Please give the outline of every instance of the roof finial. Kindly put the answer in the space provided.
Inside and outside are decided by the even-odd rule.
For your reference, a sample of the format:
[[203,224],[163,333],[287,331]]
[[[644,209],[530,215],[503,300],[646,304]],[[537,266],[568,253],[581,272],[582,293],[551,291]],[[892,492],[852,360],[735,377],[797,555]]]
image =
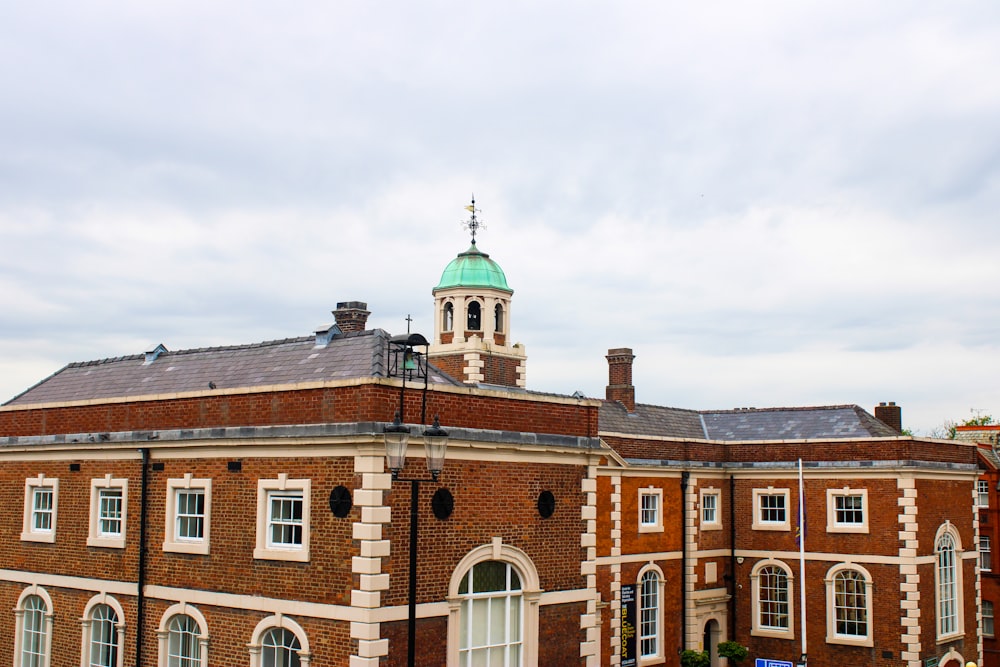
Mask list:
[[471,204],[466,206],[465,209],[470,212],[470,219],[460,224],[471,232],[472,240],[472,244],[476,245],[476,234],[478,230],[487,228],[484,223],[477,219],[476,213],[481,211],[476,208],[474,194],[472,194]]

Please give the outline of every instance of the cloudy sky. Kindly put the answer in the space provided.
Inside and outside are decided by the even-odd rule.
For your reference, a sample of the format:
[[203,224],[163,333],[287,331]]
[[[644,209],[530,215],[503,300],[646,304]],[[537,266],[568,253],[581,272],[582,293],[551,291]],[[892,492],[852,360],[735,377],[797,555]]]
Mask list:
[[0,6],[0,402],[70,362],[138,353],[159,342],[171,350],[308,335],[342,299],[367,301],[373,325],[399,334],[412,313],[415,331],[433,332],[431,291],[448,261],[469,244],[459,222],[473,192],[486,224],[479,246],[501,264],[513,289],[512,335],[527,346],[530,389],[604,396],[608,347],[633,347],[638,401],[699,409],[857,403],[868,409],[887,399],[902,404],[904,425],[923,433],[983,411],[1000,417],[1000,5],[993,0],[842,2],[450,2],[66,1]]

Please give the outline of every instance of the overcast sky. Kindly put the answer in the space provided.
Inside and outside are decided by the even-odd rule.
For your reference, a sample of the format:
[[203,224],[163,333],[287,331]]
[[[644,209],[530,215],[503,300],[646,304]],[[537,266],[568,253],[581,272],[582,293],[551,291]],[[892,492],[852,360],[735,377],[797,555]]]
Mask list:
[[1000,415],[1000,6],[995,0],[934,2],[452,2],[56,1],[0,5],[0,403],[71,362],[139,353],[159,342],[171,350],[308,335],[343,300],[367,301],[373,326],[403,333],[409,313],[418,332],[433,333],[431,293],[445,265],[469,244],[460,222],[473,192],[487,227],[478,244],[502,265],[513,290],[511,336],[527,346],[529,389],[604,397],[608,347],[633,347],[638,402],[699,409],[849,404],[867,408],[889,399],[902,405],[904,425],[921,433],[980,412]]

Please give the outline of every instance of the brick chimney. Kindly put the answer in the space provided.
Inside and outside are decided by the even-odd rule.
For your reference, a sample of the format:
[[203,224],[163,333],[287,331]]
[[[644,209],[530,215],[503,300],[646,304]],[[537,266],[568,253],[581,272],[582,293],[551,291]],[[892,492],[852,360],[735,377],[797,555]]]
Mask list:
[[368,317],[371,313],[367,309],[367,303],[358,301],[350,301],[346,302],[338,302],[336,310],[332,311],[336,319],[336,324],[343,333],[347,333],[365,330]]
[[894,402],[881,402],[875,409],[875,417],[898,432],[902,433],[901,408]]
[[617,348],[608,350],[607,358],[609,365],[609,383],[606,389],[606,400],[621,402],[630,413],[635,412],[635,389],[632,383],[632,367],[634,356],[631,348]]

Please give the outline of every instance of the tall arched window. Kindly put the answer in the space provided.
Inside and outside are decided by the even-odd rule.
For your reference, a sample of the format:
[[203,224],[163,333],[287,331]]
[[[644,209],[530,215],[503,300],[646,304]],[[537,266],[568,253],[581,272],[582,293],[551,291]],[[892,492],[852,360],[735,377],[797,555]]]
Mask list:
[[115,611],[107,604],[98,604],[91,609],[90,616],[89,659],[88,667],[117,667],[118,663],[119,644],[118,617]]
[[463,667],[471,667],[479,665],[518,666],[522,664],[523,622],[523,608],[521,579],[516,570],[508,563],[500,561],[485,561],[476,564],[467,572],[460,583],[458,592],[462,599],[459,662]]
[[198,625],[193,617],[183,614],[177,614],[172,617],[168,623],[167,650],[167,667],[197,667],[201,664],[200,637],[201,633]]
[[45,667],[48,663],[48,628],[47,617],[49,611],[45,601],[39,595],[30,595],[24,599],[21,608],[23,612],[20,636],[21,642],[19,667]]
[[827,641],[831,643],[846,644],[858,646],[873,646],[872,619],[872,581],[870,573],[859,565],[844,563],[830,568],[826,577],[827,597]]
[[758,612],[760,616],[760,627],[765,628],[783,630],[787,630],[789,626],[789,591],[788,576],[784,569],[777,566],[769,566],[762,569],[758,574],[759,596]]
[[660,644],[659,640],[661,621],[660,586],[660,578],[658,572],[654,570],[647,570],[641,577],[639,583],[639,632],[640,656],[644,658],[655,657],[660,654]]
[[495,305],[494,312],[494,330],[498,333],[504,333],[504,307],[499,303]]
[[166,609],[161,618],[157,632],[159,647],[158,667],[208,667],[208,628],[206,619],[196,607],[185,602],[181,602]]
[[530,558],[520,549],[503,543],[500,537],[494,537],[492,542],[475,548],[460,560],[453,573],[448,586],[449,611],[447,637],[447,664],[468,667],[472,665],[501,665],[505,667],[517,667],[551,662],[551,656],[540,659],[538,640],[538,616],[541,593],[538,572]]
[[296,637],[291,631],[281,628],[273,628],[264,634],[262,641],[262,667],[300,667],[299,653],[301,646]]
[[956,546],[955,540],[951,533],[946,531],[939,535],[935,546],[936,558],[936,579],[938,630],[939,637],[957,633],[959,628],[958,591],[957,579]]
[[442,312],[442,330],[446,332],[452,331],[454,324],[454,306],[450,301],[444,304]]

